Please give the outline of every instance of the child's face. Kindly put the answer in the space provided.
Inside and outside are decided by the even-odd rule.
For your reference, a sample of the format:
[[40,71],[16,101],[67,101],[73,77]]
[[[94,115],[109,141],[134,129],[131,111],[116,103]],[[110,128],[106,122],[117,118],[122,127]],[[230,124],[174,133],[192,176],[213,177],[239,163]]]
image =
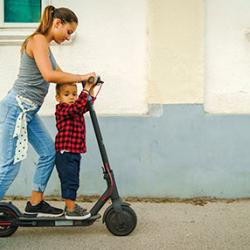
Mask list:
[[65,85],[60,88],[60,93],[56,96],[56,100],[61,103],[74,104],[77,99],[77,87],[76,85],[68,84],[70,85]]

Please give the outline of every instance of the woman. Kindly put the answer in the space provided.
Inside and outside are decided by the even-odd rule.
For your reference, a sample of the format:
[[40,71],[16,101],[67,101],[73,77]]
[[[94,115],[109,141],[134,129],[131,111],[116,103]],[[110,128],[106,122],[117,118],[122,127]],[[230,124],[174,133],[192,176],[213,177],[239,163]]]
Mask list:
[[43,194],[54,166],[55,156],[55,147],[53,141],[46,130],[37,114],[41,106],[48,91],[49,86],[49,82],[58,83],[73,83],[87,80],[91,76],[96,76],[95,73],[83,74],[74,74],[63,72],[58,66],[50,50],[50,44],[53,40],[58,44],[70,39],[71,34],[76,30],[78,22],[76,15],[70,10],[66,8],[56,8],[52,6],[47,6],[44,11],[39,25],[36,31],[25,40],[21,48],[21,62],[18,76],[12,88],[4,99],[0,103],[0,186],[0,201],[3,197],[18,173],[20,166],[22,160],[26,158],[28,143],[29,142],[39,155],[39,159],[33,179],[33,187],[30,201],[28,201],[25,210],[26,214],[54,216],[62,216],[63,210],[51,206],[43,200]]

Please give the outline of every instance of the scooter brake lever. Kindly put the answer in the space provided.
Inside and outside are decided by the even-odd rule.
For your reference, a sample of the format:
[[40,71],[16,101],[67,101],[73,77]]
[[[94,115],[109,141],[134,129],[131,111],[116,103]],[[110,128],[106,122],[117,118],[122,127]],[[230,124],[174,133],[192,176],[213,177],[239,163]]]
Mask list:
[[103,84],[105,82],[103,81],[102,81],[100,76],[97,76],[96,83],[97,86]]

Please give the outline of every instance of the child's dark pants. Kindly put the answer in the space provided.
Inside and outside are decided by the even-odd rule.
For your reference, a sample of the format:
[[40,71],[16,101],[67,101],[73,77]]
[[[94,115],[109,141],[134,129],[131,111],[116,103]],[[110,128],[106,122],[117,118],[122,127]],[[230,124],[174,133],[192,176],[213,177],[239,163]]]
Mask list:
[[75,200],[77,195],[77,191],[79,187],[79,181],[80,163],[81,157],[80,153],[62,152],[64,153],[58,152],[56,154],[56,166],[61,184],[61,188],[62,198],[66,199]]

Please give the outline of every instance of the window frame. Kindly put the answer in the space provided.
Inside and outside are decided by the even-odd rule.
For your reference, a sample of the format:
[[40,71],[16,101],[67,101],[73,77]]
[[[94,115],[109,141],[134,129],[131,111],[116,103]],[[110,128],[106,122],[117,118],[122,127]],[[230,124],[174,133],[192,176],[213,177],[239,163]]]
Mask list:
[[[4,23],[4,0],[0,0],[0,28],[5,29],[22,28],[33,28],[37,27],[38,23],[39,22],[33,23]],[[47,5],[51,4],[51,1],[47,0],[41,0],[42,6],[41,5],[41,10],[43,10]]]
[[[27,36],[34,31],[37,26],[38,26],[39,22],[35,23],[4,23],[4,0],[0,0],[0,46],[3,45],[20,45]],[[47,5],[53,5],[53,1],[51,0],[40,0],[42,1],[42,4],[41,13]]]

